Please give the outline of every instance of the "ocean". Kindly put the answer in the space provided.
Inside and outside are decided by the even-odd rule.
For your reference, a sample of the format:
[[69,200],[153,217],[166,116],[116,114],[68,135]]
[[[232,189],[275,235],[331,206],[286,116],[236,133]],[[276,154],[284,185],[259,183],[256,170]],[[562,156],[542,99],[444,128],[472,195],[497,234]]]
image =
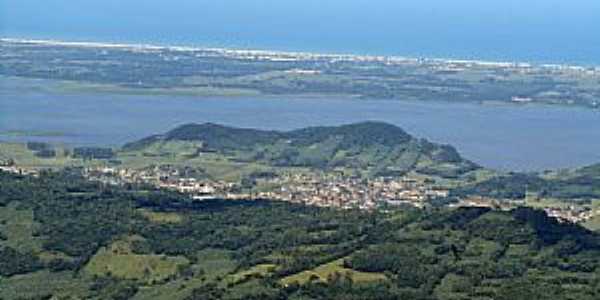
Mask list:
[[492,1],[458,0],[454,1],[438,0],[405,1],[387,0],[285,0],[225,0],[221,1],[187,0],[162,1],[158,0],[96,0],[82,1],[60,0],[0,0],[0,36],[4,37],[128,43],[143,43],[167,45],[358,54],[418,57],[577,64],[582,65],[600,65],[600,35],[596,34],[600,29],[600,0],[536,0],[528,1],[514,0]]

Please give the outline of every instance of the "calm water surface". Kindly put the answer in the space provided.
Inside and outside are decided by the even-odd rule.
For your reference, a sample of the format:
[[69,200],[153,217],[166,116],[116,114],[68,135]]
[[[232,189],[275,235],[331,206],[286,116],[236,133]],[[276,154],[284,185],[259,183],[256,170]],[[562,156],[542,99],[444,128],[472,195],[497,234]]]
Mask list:
[[0,140],[40,140],[78,145],[118,145],[153,134],[164,132],[178,125],[190,122],[214,122],[233,126],[285,130],[318,125],[335,125],[367,120],[385,121],[402,127],[411,134],[437,142],[452,144],[466,157],[485,166],[507,170],[537,170],[580,166],[600,162],[600,112],[585,109],[543,106],[535,106],[429,103],[376,100],[275,98],[250,98],[236,99],[151,96],[80,94],[15,93],[5,92],[0,93],[0,133],[10,130],[63,132],[65,136],[43,137],[20,137],[0,135]]
[[219,1],[197,0],[88,0],[84,1],[62,0],[0,0],[0,36],[91,41],[131,42],[261,49],[408,56],[585,64],[600,65],[600,37],[597,33],[600,28],[600,0],[490,0],[411,0],[406,1],[390,0],[226,0]]

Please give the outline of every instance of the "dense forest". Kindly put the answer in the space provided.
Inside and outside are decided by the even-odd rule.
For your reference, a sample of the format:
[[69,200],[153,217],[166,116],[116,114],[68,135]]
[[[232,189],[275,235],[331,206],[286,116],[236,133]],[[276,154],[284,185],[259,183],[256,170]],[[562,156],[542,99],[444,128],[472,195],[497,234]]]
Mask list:
[[600,164],[597,164],[570,171],[566,174],[559,174],[550,178],[545,177],[538,174],[512,173],[496,177],[470,185],[461,186],[453,191],[454,196],[463,196],[476,195],[489,197],[499,199],[524,199],[527,193],[535,193],[537,197],[548,198],[552,198],[570,201],[576,200],[581,201],[588,201],[600,198]]
[[562,224],[546,216],[544,212],[527,208],[504,211],[474,208],[417,210],[409,208],[368,212],[311,207],[281,202],[216,200],[193,201],[182,195],[134,186],[114,187],[86,181],[71,169],[57,173],[43,173],[37,178],[0,173],[0,299],[241,299],[598,299],[600,292],[600,240],[598,235],[576,225]]

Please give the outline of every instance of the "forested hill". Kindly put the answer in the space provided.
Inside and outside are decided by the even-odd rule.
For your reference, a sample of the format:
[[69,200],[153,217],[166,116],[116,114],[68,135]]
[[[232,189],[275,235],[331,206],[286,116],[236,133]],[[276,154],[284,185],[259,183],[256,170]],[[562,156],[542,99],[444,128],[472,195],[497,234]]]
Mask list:
[[235,157],[238,161],[259,162],[273,166],[290,167],[309,167],[323,169],[329,169],[337,167],[369,169],[374,175],[397,175],[414,170],[449,177],[455,177],[478,168],[475,164],[462,158],[453,146],[439,145],[411,136],[399,127],[381,122],[363,122],[353,124],[331,127],[311,127],[287,132],[234,128],[210,123],[202,124],[189,124],[178,127],[162,135],[155,135],[123,146],[123,151],[150,151],[157,148],[167,148],[169,144],[183,142],[198,144],[197,156],[203,152],[211,152]]
[[565,201],[583,201],[588,202],[593,200],[600,199],[600,164],[594,165],[572,170],[563,170],[552,172],[548,174],[533,174],[511,173],[496,177],[477,183],[460,187],[453,191],[453,195],[461,197],[472,195],[476,195],[501,199],[525,199],[527,193],[534,194],[538,197],[545,198],[559,199]]
[[541,211],[525,208],[508,211],[495,211],[484,208],[440,209],[431,211],[411,209],[369,212],[312,207],[282,202],[214,200],[197,202],[181,195],[129,187],[106,186],[86,181],[75,173],[42,173],[39,178],[0,173],[0,299],[167,299],[172,300],[219,299],[230,300],[253,299],[342,299],[347,300],[390,299],[498,299],[502,300],[563,299],[591,300],[600,298],[600,236],[577,225],[561,224]]

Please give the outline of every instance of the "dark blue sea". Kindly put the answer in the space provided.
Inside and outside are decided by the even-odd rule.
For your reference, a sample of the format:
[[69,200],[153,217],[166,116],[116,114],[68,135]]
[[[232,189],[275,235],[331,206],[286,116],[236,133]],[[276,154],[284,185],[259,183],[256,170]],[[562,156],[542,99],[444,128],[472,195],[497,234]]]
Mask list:
[[396,55],[414,57],[472,59],[502,61],[525,61],[541,63],[564,63],[600,66],[600,0],[487,0],[402,0],[210,0],[91,0],[83,1],[61,0],[0,0],[0,36],[11,37],[87,41],[221,47],[360,54]]

